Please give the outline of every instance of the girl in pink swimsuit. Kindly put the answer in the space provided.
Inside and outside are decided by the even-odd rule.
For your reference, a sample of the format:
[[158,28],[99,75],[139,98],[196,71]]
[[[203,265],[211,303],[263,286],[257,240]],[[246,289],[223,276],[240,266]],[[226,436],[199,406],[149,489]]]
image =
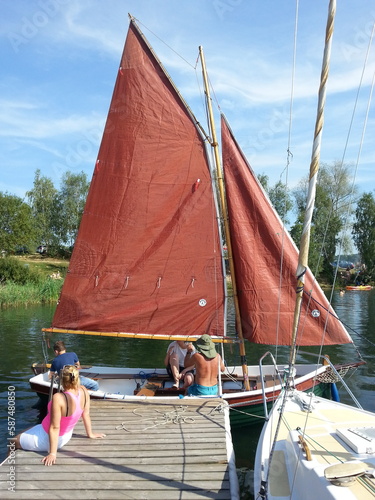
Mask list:
[[46,465],[51,465],[55,463],[57,450],[63,446],[70,440],[75,425],[82,416],[88,438],[103,438],[105,434],[92,432],[90,414],[89,416],[90,400],[87,389],[79,384],[79,373],[75,366],[68,365],[63,368],[61,379],[62,385],[64,389],[64,393],[56,393],[48,404],[48,413],[41,423],[18,435],[14,440],[16,448],[34,451],[49,451],[48,455],[41,460]]

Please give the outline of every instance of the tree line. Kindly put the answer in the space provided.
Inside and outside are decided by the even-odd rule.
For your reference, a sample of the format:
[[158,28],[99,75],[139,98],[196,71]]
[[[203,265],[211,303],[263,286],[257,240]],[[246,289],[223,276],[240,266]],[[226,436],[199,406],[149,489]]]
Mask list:
[[[322,164],[319,171],[314,212],[312,220],[309,265],[316,277],[332,280],[334,272],[333,265],[339,248],[341,254],[353,254],[352,241],[356,246],[365,272],[363,278],[368,281],[375,279],[375,201],[373,193],[365,193],[359,196],[350,173],[352,169],[351,165],[334,162],[330,164]],[[25,249],[33,251],[40,245],[47,245],[49,255],[69,255],[76,238],[89,187],[87,176],[82,172],[78,174],[67,172],[62,176],[59,190],[55,187],[51,179],[41,175],[39,168],[35,173],[33,188],[26,193],[25,199],[6,193],[0,193],[0,250],[9,254]],[[274,186],[270,186],[268,177],[262,173],[258,178],[278,214],[289,229],[291,235],[298,248],[302,230],[307,197],[308,179],[302,179],[296,188],[291,190],[279,180]],[[295,222],[290,225],[289,217],[294,212]]]
[[[375,201],[373,193],[365,193],[360,196],[351,176],[352,166],[337,161],[330,164],[321,164],[318,176],[315,204],[312,220],[309,254],[309,266],[316,277],[332,282],[335,271],[333,264],[336,260],[337,252],[341,255],[353,254],[353,241],[356,246],[361,262],[361,281],[366,282],[375,280]],[[308,178],[302,179],[294,190],[290,190],[280,180],[273,186],[269,186],[268,177],[264,174],[257,177],[267,193],[271,202],[285,224],[290,225],[289,216],[294,208],[296,217],[295,221],[289,228],[290,233],[298,248],[301,237],[306,206],[308,183]]]
[[49,254],[55,256],[69,256],[77,234],[89,187],[89,182],[85,173],[74,174],[68,171],[62,176],[59,190],[55,187],[51,179],[41,175],[40,169],[36,170],[32,189],[26,193],[25,199],[6,193],[0,193],[0,250],[7,254],[34,252],[39,245],[47,246]]

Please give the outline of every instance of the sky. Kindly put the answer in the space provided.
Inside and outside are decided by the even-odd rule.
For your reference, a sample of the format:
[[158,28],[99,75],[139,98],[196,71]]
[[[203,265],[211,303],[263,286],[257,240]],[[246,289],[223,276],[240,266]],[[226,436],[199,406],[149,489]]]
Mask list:
[[[52,180],[58,190],[63,172],[84,173],[91,179],[128,27],[128,12],[137,19],[142,30],[196,116],[204,123],[201,74],[196,64],[199,45],[203,46],[209,76],[212,87],[216,124],[219,125],[219,110],[225,114],[237,140],[256,173],[268,175],[271,186],[281,179],[292,189],[308,173],[311,157],[328,6],[328,0],[189,0],[3,0],[0,30],[1,85],[0,98],[0,191],[23,197],[32,188],[36,170]],[[375,46],[369,46],[375,17],[374,0],[338,1],[326,102],[320,162],[331,164],[338,160],[350,165],[359,193],[375,191],[374,153],[375,121],[374,103],[368,108],[375,65]],[[296,53],[294,65],[294,43],[296,39]]]

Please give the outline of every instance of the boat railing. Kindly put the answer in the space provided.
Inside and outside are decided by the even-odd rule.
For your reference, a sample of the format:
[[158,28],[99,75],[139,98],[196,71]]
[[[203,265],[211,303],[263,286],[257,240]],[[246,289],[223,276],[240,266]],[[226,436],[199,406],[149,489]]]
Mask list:
[[267,399],[265,392],[266,389],[265,384],[262,362],[267,356],[271,357],[272,362],[274,366],[276,375],[278,376],[280,384],[281,387],[283,383],[281,376],[273,354],[269,351],[268,351],[260,358],[259,362],[260,380],[261,380],[262,392],[264,411],[265,416],[266,420],[268,420],[268,416]]
[[51,378],[50,380],[50,384],[49,393],[48,402],[51,401],[53,394],[54,385],[56,380],[56,373],[54,373]]
[[355,404],[358,408],[362,409],[362,407],[346,383],[343,378],[335,367],[330,360],[328,356],[320,354],[308,352],[306,351],[298,351],[299,354],[305,354],[317,357],[319,361],[322,357],[324,359],[338,379],[342,384]]
[[58,392],[61,392],[61,377],[58,376],[57,373],[53,373],[53,374],[50,380],[50,386],[49,391],[48,402],[52,400],[55,383],[56,381],[57,385],[57,388]]

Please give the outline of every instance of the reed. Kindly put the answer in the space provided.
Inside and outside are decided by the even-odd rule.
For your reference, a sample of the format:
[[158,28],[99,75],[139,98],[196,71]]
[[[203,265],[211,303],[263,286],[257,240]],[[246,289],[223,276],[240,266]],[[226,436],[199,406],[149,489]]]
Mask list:
[[2,307],[26,305],[47,303],[57,301],[60,293],[63,281],[62,279],[54,279],[50,276],[43,273],[41,269],[33,268],[29,264],[11,257],[0,260],[0,306]]
[[27,283],[22,285],[9,281],[7,283],[0,286],[0,307],[25,306],[35,304],[43,304],[55,302],[58,300],[62,285],[62,281],[59,281],[50,279],[46,279],[40,283]]

